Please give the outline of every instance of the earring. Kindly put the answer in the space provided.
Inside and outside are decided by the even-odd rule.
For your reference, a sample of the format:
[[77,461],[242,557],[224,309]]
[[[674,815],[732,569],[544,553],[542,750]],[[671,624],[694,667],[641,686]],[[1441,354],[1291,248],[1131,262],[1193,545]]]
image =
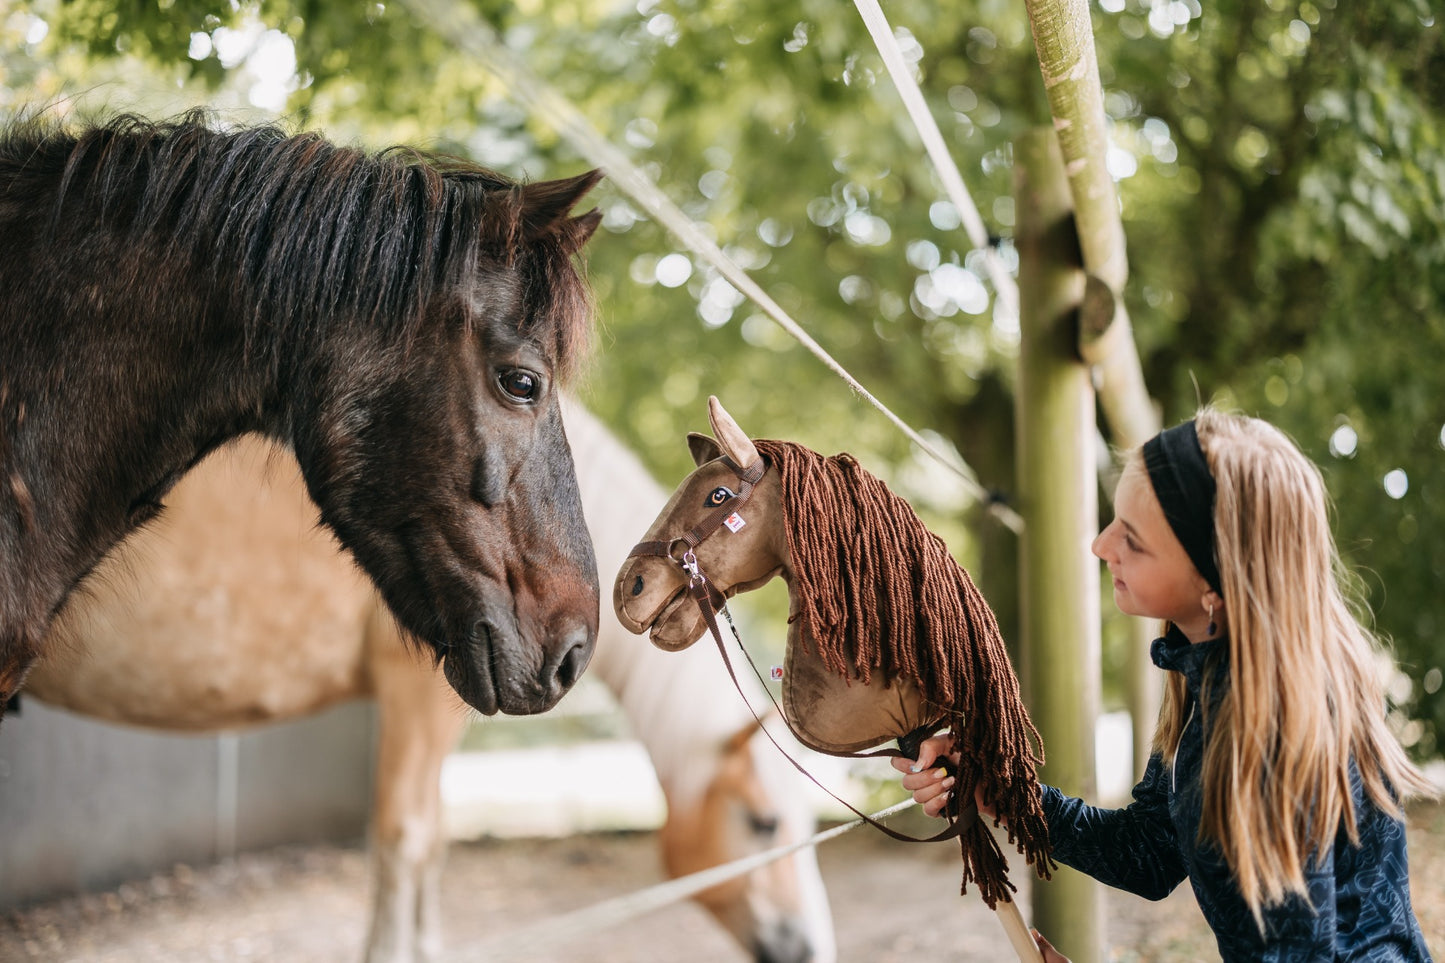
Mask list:
[[1214,607],[1211,602],[1208,607],[1208,612],[1209,622],[1207,628],[1207,636],[1210,638],[1214,637],[1218,628],[1217,624],[1213,617],[1214,613]]

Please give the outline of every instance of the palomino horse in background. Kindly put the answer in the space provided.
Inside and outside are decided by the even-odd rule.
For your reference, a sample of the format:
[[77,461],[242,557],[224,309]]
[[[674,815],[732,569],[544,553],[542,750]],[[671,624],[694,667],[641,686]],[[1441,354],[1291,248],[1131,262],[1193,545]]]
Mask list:
[[269,126],[219,130],[194,114],[164,125],[128,117],[73,132],[35,118],[0,129],[0,578],[0,708],[42,655],[50,621],[81,582],[121,540],[154,518],[171,487],[210,451],[242,433],[259,432],[291,448],[322,519],[376,585],[399,622],[443,662],[446,679],[479,712],[527,714],[549,709],[579,677],[592,654],[598,615],[598,579],[560,413],[558,386],[585,351],[592,325],[588,293],[572,259],[599,224],[600,214],[568,215],[600,174],[522,186],[481,168],[393,151],[374,156]]
[[[374,901],[365,957],[368,963],[410,963],[434,957],[440,950],[439,890],[445,845],[439,784],[441,766],[467,721],[467,712],[429,661],[404,648],[395,622],[362,576],[322,530],[289,456],[248,437],[212,455],[175,488],[159,521],[126,544],[72,600],[55,625],[49,656],[36,666],[26,691],[45,701],[102,719],[171,730],[213,730],[297,717],[348,699],[374,697],[379,703],[379,743],[372,825]],[[605,617],[591,668],[611,689],[649,752],[669,805],[660,837],[665,865],[674,876],[808,837],[814,825],[800,778],[765,739],[711,652],[699,648],[693,658],[667,655],[628,636],[612,618]],[[835,950],[827,900],[812,850],[805,851],[698,897],[757,961],[833,963]],[[577,462],[582,499],[603,565],[620,566],[638,519],[655,514],[665,496],[633,456],[587,412],[569,404],[566,415]]]

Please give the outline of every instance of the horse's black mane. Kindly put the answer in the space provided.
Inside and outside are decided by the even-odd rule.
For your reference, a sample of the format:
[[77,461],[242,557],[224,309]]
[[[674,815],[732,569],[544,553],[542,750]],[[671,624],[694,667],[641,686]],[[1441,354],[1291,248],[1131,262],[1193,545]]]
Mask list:
[[218,289],[253,299],[251,325],[267,327],[267,343],[294,343],[294,336],[341,323],[381,323],[394,338],[410,339],[433,297],[470,279],[485,256],[518,271],[529,306],[522,333],[538,340],[565,371],[585,348],[590,319],[588,296],[563,238],[546,235],[529,242],[524,239],[522,193],[511,178],[457,159],[400,147],[374,153],[332,144],[316,133],[291,133],[276,125],[223,129],[201,110],[164,122],[126,115],[72,130],[49,118],[25,118],[0,131],[0,230],[13,231],[24,219],[36,243],[79,238],[103,228],[210,272]]

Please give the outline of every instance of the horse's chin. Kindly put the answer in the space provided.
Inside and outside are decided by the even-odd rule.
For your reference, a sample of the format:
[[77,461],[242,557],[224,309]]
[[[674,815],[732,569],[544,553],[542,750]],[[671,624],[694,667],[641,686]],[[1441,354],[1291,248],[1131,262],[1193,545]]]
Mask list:
[[490,716],[497,714],[500,708],[496,687],[487,670],[484,662],[471,660],[465,656],[466,649],[455,649],[449,652],[443,663],[443,671],[445,678],[458,695],[470,706],[483,715]]
[[695,602],[686,590],[682,589],[661,609],[652,623],[649,633],[650,640],[656,647],[669,651],[679,651],[690,646],[699,639],[707,627]]

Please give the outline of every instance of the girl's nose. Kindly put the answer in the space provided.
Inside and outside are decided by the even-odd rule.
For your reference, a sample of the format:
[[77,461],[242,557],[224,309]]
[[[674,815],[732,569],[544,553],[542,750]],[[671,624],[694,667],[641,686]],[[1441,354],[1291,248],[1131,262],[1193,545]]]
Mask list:
[[1091,550],[1094,555],[1102,560],[1109,561],[1106,554],[1107,548],[1107,537],[1112,527],[1112,523],[1094,537],[1091,543]]

